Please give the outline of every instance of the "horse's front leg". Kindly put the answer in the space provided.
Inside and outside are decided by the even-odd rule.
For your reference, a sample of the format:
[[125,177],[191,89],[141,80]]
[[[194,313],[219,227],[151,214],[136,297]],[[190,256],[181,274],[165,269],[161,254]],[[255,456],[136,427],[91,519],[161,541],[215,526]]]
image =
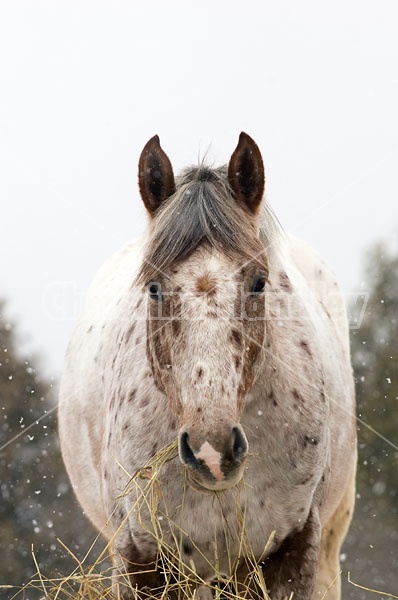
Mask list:
[[117,544],[117,551],[113,556],[113,590],[115,597],[124,600],[133,600],[137,595],[137,590],[141,590],[146,594],[153,598],[160,597],[164,591],[165,585],[165,578],[160,572],[155,556],[138,548],[136,544],[132,539],[130,534],[126,528],[119,536]]
[[[312,510],[302,530],[294,533],[284,540],[278,550],[267,558],[262,565],[263,574],[268,593],[271,600],[288,600],[291,596],[296,600],[312,600],[316,581],[320,551],[321,527],[318,512]],[[261,589],[255,589],[252,578],[247,573],[244,581],[242,577],[243,573],[239,573],[239,578],[243,585],[242,589],[246,589],[246,597],[256,598],[261,597]],[[251,590],[248,595],[247,586]]]
[[177,600],[183,597],[193,597],[195,586],[187,579],[183,577],[182,591],[180,590],[179,577],[180,573],[171,570],[166,573],[156,555],[156,549],[150,549],[144,546],[138,547],[126,528],[119,536],[117,551],[113,557],[113,590],[115,597],[124,600],[135,600],[139,598],[167,598],[167,600]]
[[264,579],[270,596],[272,600],[284,600],[290,598],[292,593],[295,600],[311,600],[313,597],[318,568],[321,538],[321,527],[318,510],[312,510],[303,529],[286,538],[278,550],[265,561],[263,568]]

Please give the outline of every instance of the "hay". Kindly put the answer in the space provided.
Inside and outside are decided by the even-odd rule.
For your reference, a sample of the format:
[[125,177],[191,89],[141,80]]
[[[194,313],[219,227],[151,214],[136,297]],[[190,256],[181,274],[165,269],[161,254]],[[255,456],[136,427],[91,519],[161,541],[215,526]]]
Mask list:
[[[146,466],[138,470],[131,478],[120,498],[132,494],[136,499],[130,510],[134,511],[141,526],[156,542],[158,557],[157,567],[165,576],[165,585],[159,592],[159,597],[165,598],[173,593],[180,598],[192,598],[194,590],[200,587],[209,588],[216,598],[233,599],[248,597],[248,587],[238,583],[237,572],[243,556],[249,573],[248,582],[255,581],[260,591],[259,597],[267,600],[268,596],[261,568],[257,564],[245,529],[245,515],[237,504],[237,512],[240,516],[240,550],[237,557],[229,557],[231,575],[227,580],[224,574],[220,572],[217,551],[217,540],[213,539],[214,561],[211,565],[215,572],[214,583],[205,582],[196,571],[193,562],[188,563],[182,557],[180,547],[180,538],[185,537],[205,562],[209,560],[183,529],[176,524],[165,505],[161,506],[163,498],[160,481],[161,470],[168,461],[175,459],[177,452],[177,442],[175,441],[155,455]],[[172,543],[167,541],[164,534],[165,529],[172,535]],[[144,591],[138,591],[136,598],[148,597]],[[218,498],[222,506],[222,493],[213,492]],[[264,550],[264,555],[272,539],[272,535]],[[141,515],[149,516],[150,524]],[[128,518],[129,514],[119,528],[123,527]],[[123,584],[129,586],[129,581],[125,580]],[[229,526],[225,518],[225,527]],[[235,591],[239,588],[239,594]]]
[[[262,557],[255,558],[245,526],[245,514],[237,503],[237,512],[240,518],[240,548],[237,557],[230,556],[230,575],[228,579],[220,571],[218,564],[217,541],[213,540],[214,554],[214,581],[210,583],[202,580],[196,572],[193,562],[187,563],[181,556],[179,534],[187,538],[195,549],[200,552],[194,541],[172,520],[166,506],[160,507],[163,499],[160,478],[161,470],[167,462],[176,458],[177,452],[177,441],[158,452],[147,464],[131,476],[127,473],[129,480],[125,489],[116,500],[120,501],[130,494],[136,499],[130,508],[137,514],[141,527],[155,539],[158,554],[155,569],[163,574],[165,582],[159,590],[138,590],[131,585],[130,575],[135,574],[131,567],[128,571],[122,568],[116,574],[114,569],[106,566],[109,557],[115,561],[117,556],[113,551],[115,539],[128,520],[129,513],[125,518],[112,538],[103,549],[93,565],[87,565],[87,557],[101,535],[100,532],[84,558],[80,561],[59,539],[58,541],[76,563],[75,569],[66,577],[48,578],[40,570],[32,546],[32,557],[37,570],[35,577],[23,588],[7,585],[0,585],[0,591],[8,590],[10,600],[28,597],[30,590],[38,590],[44,600],[119,600],[127,594],[134,600],[146,600],[150,598],[157,598],[165,600],[170,596],[183,600],[198,600],[198,587],[207,589],[207,593],[217,600],[232,600],[255,599],[270,600],[260,564],[273,540],[273,533],[264,548]],[[243,562],[248,573],[245,585],[238,581],[238,568]],[[382,592],[364,587],[352,581],[348,573],[348,580],[351,585],[375,594],[382,594]],[[173,544],[169,543],[164,537],[165,523],[169,532],[178,531],[173,536]],[[222,505],[222,493],[213,492],[218,498]],[[146,518],[140,518],[144,514],[149,517],[149,524]],[[392,598],[398,597],[390,594],[383,594]],[[201,554],[204,559],[209,560]]]

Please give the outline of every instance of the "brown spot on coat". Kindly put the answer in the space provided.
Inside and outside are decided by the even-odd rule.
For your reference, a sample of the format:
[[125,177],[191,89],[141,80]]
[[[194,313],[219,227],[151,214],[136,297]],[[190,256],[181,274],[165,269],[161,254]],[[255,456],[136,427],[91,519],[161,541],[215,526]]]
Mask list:
[[274,407],[278,406],[277,402],[275,398],[273,390],[271,390],[269,396],[269,398],[272,402]]
[[196,280],[195,287],[196,292],[200,294],[205,294],[210,297],[215,295],[216,293],[217,280],[209,273],[205,273]]
[[300,480],[300,485],[305,485],[311,481],[312,477],[312,475],[310,475],[304,479],[301,482]]
[[311,445],[315,446],[318,445],[319,441],[317,438],[312,437],[305,435],[304,438],[304,447],[308,447],[306,446]]
[[140,408],[144,408],[148,406],[149,402],[149,401],[148,397],[144,396],[140,399],[140,400],[139,404]]
[[301,339],[300,344],[301,347],[309,357],[312,358],[312,352],[307,341]]
[[174,336],[178,336],[181,330],[181,324],[179,320],[177,319],[173,319],[171,323],[172,329]]
[[245,363],[249,366],[251,367],[256,360],[260,352],[261,348],[258,343],[252,343],[247,347],[246,352]]
[[236,329],[232,329],[231,334],[231,338],[234,344],[239,348],[241,348],[242,344],[242,336],[241,332]]
[[280,288],[284,291],[288,293],[292,293],[293,289],[290,280],[287,275],[283,270],[279,274],[279,278]]
[[191,542],[187,539],[185,539],[182,546],[183,551],[185,555],[190,556],[192,555],[193,551],[193,547]]
[[293,398],[297,401],[304,403],[304,400],[300,393],[296,390],[298,389],[293,389],[292,392]]
[[135,323],[133,323],[127,331],[125,337],[125,342],[128,343],[130,339],[130,338],[133,333],[135,329]]

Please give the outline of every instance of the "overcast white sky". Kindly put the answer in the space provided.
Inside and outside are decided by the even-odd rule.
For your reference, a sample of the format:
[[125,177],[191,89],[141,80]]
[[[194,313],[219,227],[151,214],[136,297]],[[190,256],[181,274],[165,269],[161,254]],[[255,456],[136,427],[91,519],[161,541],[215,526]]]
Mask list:
[[360,282],[360,258],[365,248],[377,239],[389,239],[397,247],[398,215],[398,5],[397,1],[240,1],[230,0],[176,1],[29,1],[9,0],[0,3],[0,195],[1,199],[0,296],[9,299],[9,314],[20,320],[22,331],[30,337],[30,346],[41,353],[49,370],[58,375],[64,351],[84,292],[101,262],[125,242],[143,231],[146,222],[136,183],[137,163],[141,148],[157,132],[177,171],[207,152],[217,164],[227,162],[243,129],[257,141],[263,153],[267,176],[267,200],[272,204],[284,227],[311,242],[334,268],[346,292],[357,290]]

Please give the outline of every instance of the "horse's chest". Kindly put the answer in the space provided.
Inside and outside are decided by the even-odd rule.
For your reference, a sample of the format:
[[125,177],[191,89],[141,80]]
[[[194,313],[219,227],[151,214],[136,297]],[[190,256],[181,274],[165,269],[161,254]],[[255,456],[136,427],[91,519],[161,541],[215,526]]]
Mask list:
[[[198,574],[205,579],[212,579],[216,575],[213,565],[222,574],[228,575],[233,564],[242,553],[258,561],[264,558],[278,548],[280,544],[289,534],[302,528],[308,516],[313,496],[312,484],[308,482],[288,490],[285,484],[266,487],[264,480],[247,477],[240,485],[230,490],[216,494],[206,495],[186,487],[177,494],[175,487],[170,496],[165,495],[169,515],[173,515],[171,526],[170,544],[177,539],[181,540],[181,553],[183,561],[189,564],[193,560]],[[165,532],[170,532],[170,522],[166,523]],[[169,509],[174,505],[174,511]]]

